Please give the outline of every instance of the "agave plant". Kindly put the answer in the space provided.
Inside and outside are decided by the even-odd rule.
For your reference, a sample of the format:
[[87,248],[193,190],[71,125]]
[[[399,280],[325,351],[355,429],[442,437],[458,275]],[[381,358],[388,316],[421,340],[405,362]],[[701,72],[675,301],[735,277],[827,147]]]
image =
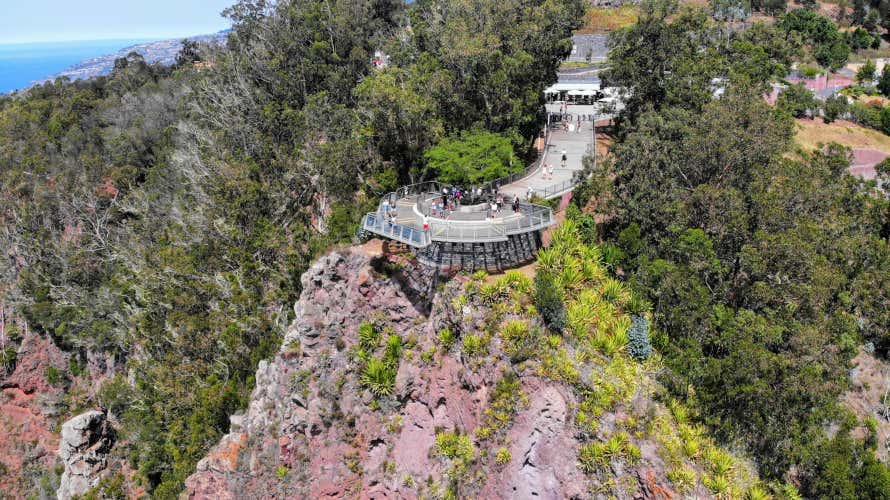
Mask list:
[[394,367],[381,360],[372,357],[366,364],[360,379],[361,384],[376,396],[386,396],[392,394],[395,385],[396,371]]

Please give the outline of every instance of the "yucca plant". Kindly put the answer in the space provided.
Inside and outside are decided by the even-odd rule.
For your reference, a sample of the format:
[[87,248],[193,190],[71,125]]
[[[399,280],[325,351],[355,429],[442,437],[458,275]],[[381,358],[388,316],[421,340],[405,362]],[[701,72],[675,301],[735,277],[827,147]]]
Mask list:
[[367,351],[373,351],[379,345],[380,333],[373,323],[367,321],[360,324],[358,331],[359,344],[361,348]]
[[728,477],[735,466],[735,459],[727,453],[717,448],[713,448],[708,451],[705,457],[708,463],[708,470],[716,477]]
[[672,468],[668,472],[667,477],[680,493],[684,493],[689,490],[695,485],[696,475],[694,470],[685,465],[680,465],[682,466]]
[[398,335],[392,334],[388,336],[384,356],[384,361],[389,364],[397,366],[403,349],[402,339]]
[[628,461],[632,464],[636,464],[641,460],[642,456],[640,448],[637,446],[629,443],[626,447],[626,454]]
[[626,334],[622,334],[614,333],[610,334],[605,332],[601,329],[598,328],[594,330],[592,342],[592,346],[607,356],[613,356],[625,348],[627,344],[627,338]]
[[719,498],[729,498],[734,497],[730,493],[733,488],[731,481],[726,476],[705,476],[702,481],[707,488],[716,496]]
[[531,279],[518,270],[508,270],[502,279],[506,285],[510,288],[510,290],[518,293],[527,294],[531,292],[533,287],[533,283]]
[[618,247],[612,244],[604,244],[601,248],[603,264],[606,268],[614,270],[619,264],[624,257],[623,251]]
[[584,277],[581,271],[581,266],[579,261],[571,256],[565,259],[563,267],[557,278],[559,285],[568,292],[574,292],[579,291],[584,281]]
[[686,423],[688,420],[688,413],[685,407],[679,401],[675,399],[671,399],[667,405],[671,412],[674,416],[675,420],[679,423]]
[[591,442],[582,446],[579,453],[579,468],[584,472],[589,474],[595,472],[608,464],[608,459],[604,444],[600,442]]
[[562,255],[553,248],[550,248],[539,250],[537,256],[538,273],[553,273],[558,271],[562,266]]
[[394,390],[396,375],[396,371],[394,367],[381,360],[374,358],[368,360],[365,366],[360,379],[361,384],[376,396],[386,396],[391,394]]
[[587,338],[590,328],[594,321],[593,310],[581,302],[575,302],[567,308],[567,328],[576,339],[580,339]]
[[754,485],[747,490],[745,494],[745,500],[770,500],[771,496],[763,489],[759,485]]
[[628,292],[625,289],[623,284],[613,278],[606,278],[601,286],[600,290],[603,300],[621,307],[625,303],[629,296]]
[[500,301],[504,298],[504,290],[496,283],[480,285],[479,292],[479,296],[483,303],[490,305],[492,305]]
[[624,305],[624,311],[631,315],[637,315],[641,316],[650,311],[651,309],[651,304],[647,301],[635,293],[631,293]]
[[578,232],[577,225],[574,221],[567,220],[553,231],[551,242],[553,247],[558,247],[567,252],[570,253],[583,246]]
[[604,280],[607,276],[606,271],[599,262],[592,261],[582,257],[581,264],[581,273],[585,282],[591,284],[595,284]]
[[686,456],[694,459],[698,457],[700,453],[701,449],[701,441],[696,438],[692,438],[688,439],[683,439],[683,451]]

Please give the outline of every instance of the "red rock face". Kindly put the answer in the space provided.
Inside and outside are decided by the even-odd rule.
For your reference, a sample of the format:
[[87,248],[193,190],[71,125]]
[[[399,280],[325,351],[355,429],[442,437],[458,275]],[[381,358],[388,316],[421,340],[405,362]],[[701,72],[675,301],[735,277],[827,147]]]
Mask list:
[[48,368],[53,367],[59,370],[65,370],[67,362],[65,356],[49,339],[30,332],[23,340],[19,350],[15,371],[1,383],[3,387],[15,387],[26,393],[40,393],[45,394],[58,392],[58,388],[54,388],[47,380],[46,373]]
[[61,369],[65,366],[65,359],[61,351],[49,340],[31,332],[22,341],[16,368],[12,374],[2,381],[2,393],[0,397],[0,461],[6,468],[6,474],[0,475],[0,490],[12,498],[23,498],[34,489],[35,485],[29,483],[24,472],[26,468],[38,472],[52,467],[55,462],[55,455],[59,440],[55,428],[53,403],[60,395],[60,389],[52,386],[46,381],[46,371],[49,366]]

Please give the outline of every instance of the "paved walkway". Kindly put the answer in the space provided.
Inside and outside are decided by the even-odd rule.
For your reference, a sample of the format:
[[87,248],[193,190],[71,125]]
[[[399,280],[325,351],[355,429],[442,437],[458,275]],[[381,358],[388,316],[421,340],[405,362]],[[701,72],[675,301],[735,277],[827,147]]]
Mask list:
[[[524,200],[529,187],[535,190],[537,195],[546,198],[554,198],[573,188],[572,180],[575,173],[583,169],[582,158],[593,150],[593,129],[591,121],[585,120],[580,122],[582,126],[574,132],[567,132],[560,128],[552,128],[551,137],[543,160],[535,171],[528,176],[511,184],[501,187],[500,191],[509,196],[517,195]],[[580,113],[583,118],[594,115],[594,105],[569,105],[568,113],[572,115],[573,123],[577,125],[577,117]],[[552,178],[543,178],[543,167],[546,163],[554,166],[554,172]],[[546,107],[551,112],[558,113],[560,105],[556,104],[551,104]],[[561,166],[562,151],[566,151],[567,161],[565,167]],[[601,115],[597,115],[597,119],[603,119]]]

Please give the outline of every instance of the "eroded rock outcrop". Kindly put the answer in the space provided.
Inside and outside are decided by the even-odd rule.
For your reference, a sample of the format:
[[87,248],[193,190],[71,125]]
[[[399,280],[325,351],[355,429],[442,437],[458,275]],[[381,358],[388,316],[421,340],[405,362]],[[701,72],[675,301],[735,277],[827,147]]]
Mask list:
[[64,470],[57,494],[59,499],[66,500],[76,495],[82,495],[97,484],[107,466],[107,455],[114,442],[114,433],[104,412],[93,410],[74,417],[63,424],[58,455],[64,466]]
[[[659,456],[664,446],[653,438],[631,438],[638,447],[636,460],[617,461],[594,474],[579,467],[579,452],[586,442],[605,439],[632,421],[623,403],[601,415],[598,431],[582,430],[577,421],[582,402],[575,386],[545,373],[541,360],[522,363],[509,356],[498,333],[508,306],[521,308],[525,305],[480,300],[482,283],[457,275],[445,283],[430,283],[430,275],[407,259],[395,263],[373,258],[358,249],[347,249],[324,256],[302,278],[303,292],[294,309],[296,314],[276,358],[259,363],[255,388],[246,412],[231,418],[231,430],[197,466],[197,470],[187,481],[183,498],[210,499],[261,498],[439,498],[449,491],[459,497],[564,499],[589,498],[610,491],[624,498],[663,498],[675,496],[667,485],[665,462]],[[402,349],[394,382],[385,395],[373,396],[362,380],[363,365],[387,349],[387,338],[400,337]],[[630,404],[659,422],[670,420],[662,406],[655,408],[648,391]],[[470,438],[451,456],[438,445],[437,434]],[[371,343],[358,335],[362,321],[381,325],[382,338]],[[470,355],[467,336],[485,337],[484,354]],[[700,499],[711,496],[699,485],[687,492]],[[432,304],[423,303],[427,289],[438,289]],[[511,381],[507,392],[501,385],[506,379]],[[462,462],[462,454],[471,454],[470,460]]]

